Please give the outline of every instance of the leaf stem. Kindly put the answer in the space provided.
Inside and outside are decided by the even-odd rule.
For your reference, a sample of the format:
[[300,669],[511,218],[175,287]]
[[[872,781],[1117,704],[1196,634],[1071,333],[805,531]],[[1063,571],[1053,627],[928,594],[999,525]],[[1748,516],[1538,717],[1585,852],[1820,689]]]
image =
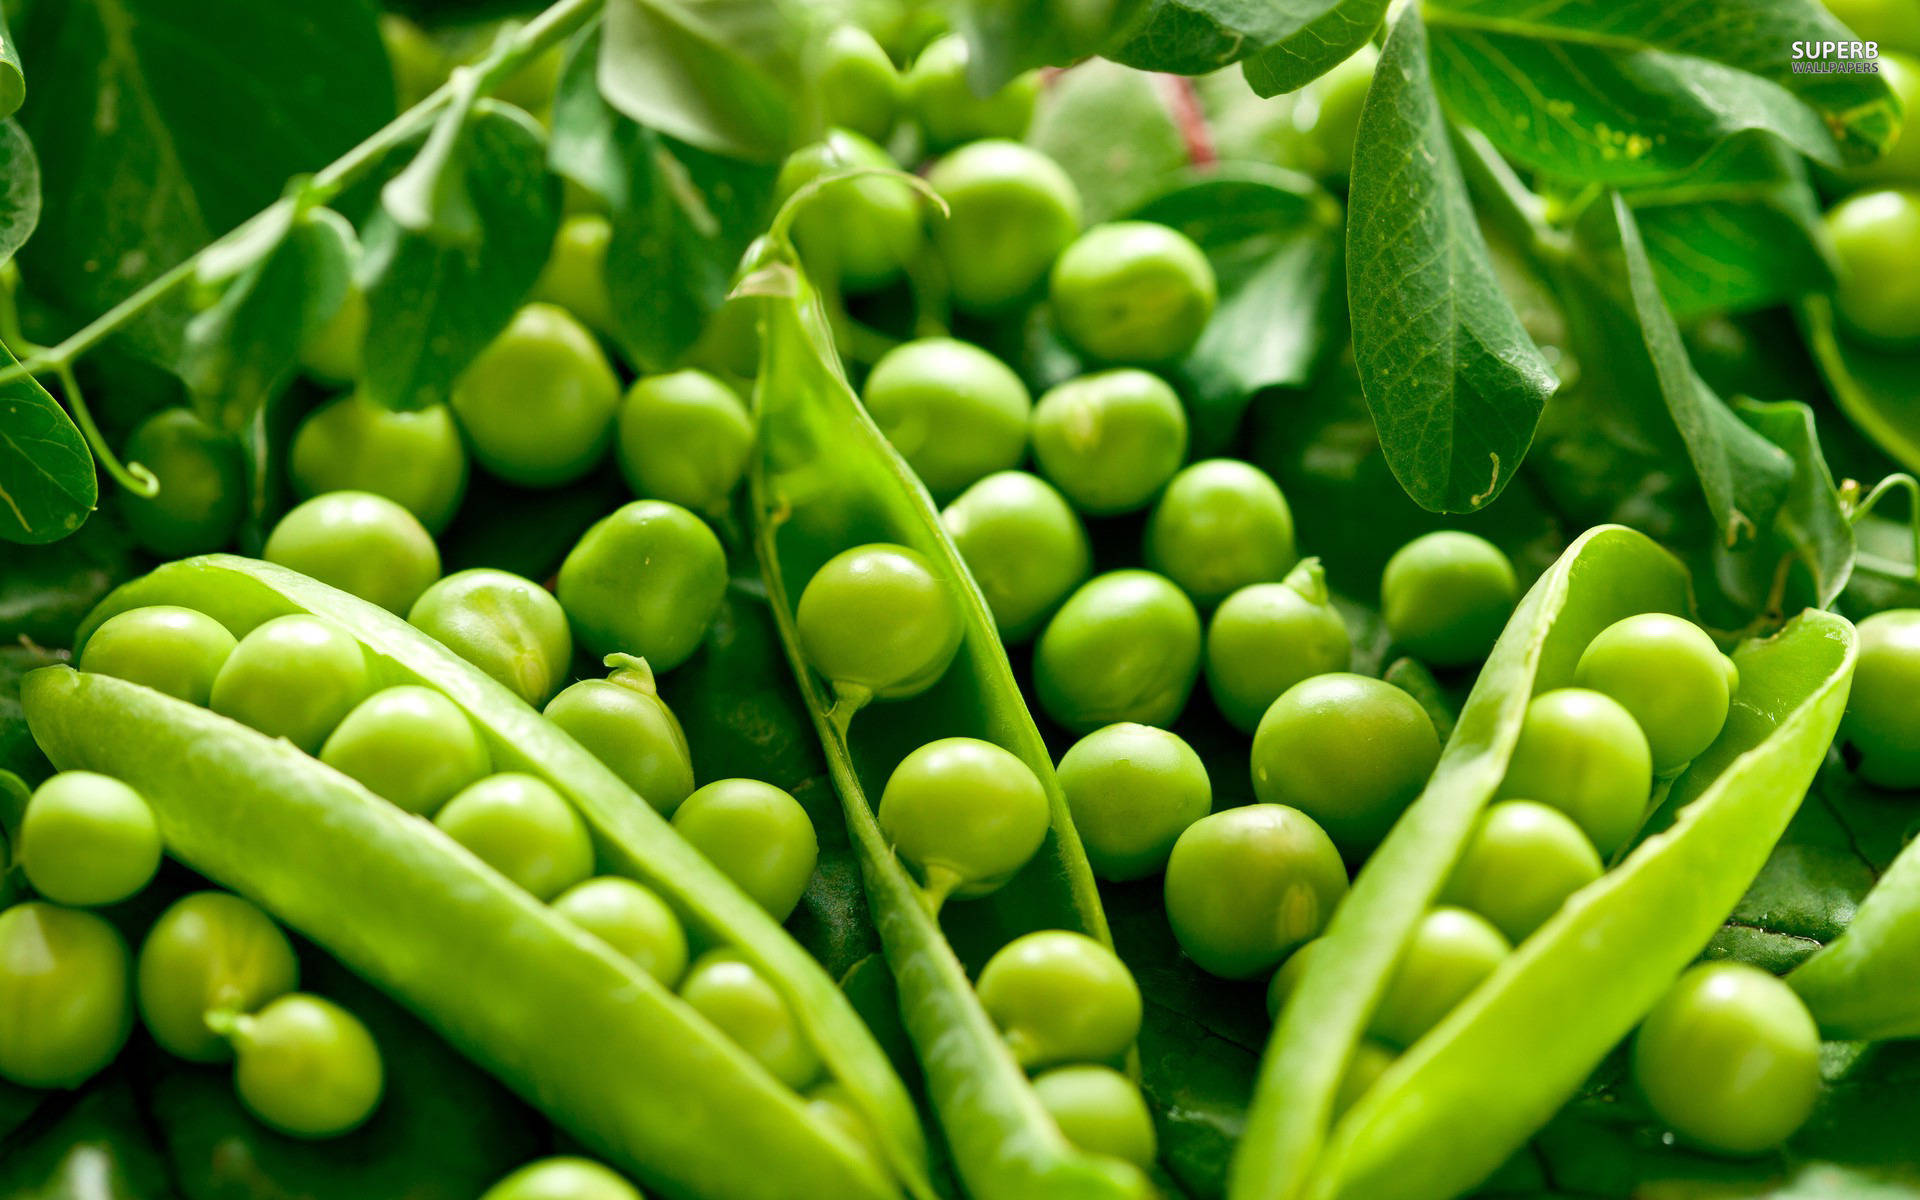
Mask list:
[[70,364],[62,362],[54,365],[53,370],[61,385],[64,399],[95,457],[118,485],[143,499],[149,499],[158,494],[160,485],[156,476],[145,466],[136,462],[124,465],[112,451],[94,420]]
[[[1908,522],[1913,542],[1914,557],[1911,575],[1920,579],[1920,480],[1906,473],[1894,473],[1884,478],[1870,489],[1858,502],[1852,505],[1848,515],[1849,523],[1855,525],[1868,516],[1885,496],[1896,489],[1905,491],[1909,497],[1910,513]],[[1899,575],[1907,572],[1889,572],[1878,568],[1876,573]],[[1877,562],[1870,569],[1881,567]]]

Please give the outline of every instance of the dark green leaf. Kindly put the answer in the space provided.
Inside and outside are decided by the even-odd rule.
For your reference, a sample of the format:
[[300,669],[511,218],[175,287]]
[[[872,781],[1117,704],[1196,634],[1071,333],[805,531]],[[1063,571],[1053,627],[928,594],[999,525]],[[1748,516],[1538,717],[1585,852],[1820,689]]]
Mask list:
[[[0,385],[0,540],[30,544],[51,542],[67,536],[82,525],[96,505],[98,496],[92,456],[78,429],[58,403],[33,378],[23,376]],[[17,365],[13,355],[0,345],[0,372]]]
[[1106,56],[1139,69],[1197,75],[1232,64],[1254,52],[1302,34],[1343,6],[1340,0],[1153,0],[1144,20],[1124,43]]
[[1244,77],[1256,93],[1266,97],[1294,91],[1322,75],[1350,57],[1372,38],[1384,20],[1389,0],[1342,0],[1327,7],[1325,13],[1289,36],[1246,59],[1243,64]]
[[456,158],[481,219],[484,237],[471,245],[442,245],[431,238],[409,232],[382,209],[367,224],[358,280],[368,299],[369,323],[362,388],[374,401],[394,408],[420,408],[444,401],[461,371],[508,324],[543,267],[559,220],[558,187],[545,170],[545,145],[539,127],[520,109],[483,101],[465,131],[466,149]]
[[1189,161],[1188,145],[1154,77],[1096,59],[1061,75],[1044,94],[1026,139],[1060,164],[1080,190],[1088,223],[1110,220],[1141,205],[1174,183]]
[[[967,67],[970,84],[982,94],[990,94],[1027,69],[1048,66],[1066,66],[1097,52],[1133,65],[1119,47],[1131,46],[1131,32],[1164,7],[1187,7],[1178,0],[1100,0],[1064,5],[1051,0],[962,0],[953,21],[968,43]],[[1176,71],[1176,65],[1159,65],[1148,69]],[[1246,0],[1225,0],[1230,7]],[[1178,53],[1176,45],[1165,46],[1170,53]]]
[[819,125],[818,103],[807,86],[806,47],[818,38],[815,9],[797,0],[617,0],[608,7],[598,69],[600,89],[613,106],[642,125],[714,153],[756,161],[775,162],[789,150],[812,139]]
[[[51,544],[7,552],[8,569],[0,574],[0,629],[7,638],[53,647],[71,645],[75,630],[88,611],[111,589],[138,573],[128,534],[114,521],[111,509],[88,521],[75,535]],[[7,670],[0,664],[0,681],[7,681]]]
[[1755,545],[1738,550],[1716,545],[1716,584],[1754,610],[1784,616],[1805,607],[1830,607],[1846,585],[1854,567],[1856,548],[1854,531],[1821,451],[1813,412],[1802,402],[1783,401],[1764,404],[1743,402],[1737,415],[1788,459],[1793,470],[1783,502]]
[[29,138],[15,121],[0,121],[0,263],[6,263],[31,236],[39,220],[41,209],[41,184],[38,163]]
[[446,246],[472,246],[482,235],[481,219],[467,186],[467,176],[462,159],[468,140],[466,131],[473,116],[476,95],[471,77],[462,76],[466,82],[435,120],[430,134],[411,162],[381,188],[381,207],[403,230]]
[[41,1129],[21,1128],[22,1140],[0,1146],[0,1195],[28,1200],[154,1200],[171,1194],[166,1166],[145,1125],[131,1087],[122,1073],[112,1072],[77,1096],[70,1106],[60,1106],[57,1101],[45,1107],[59,1117]]
[[0,7],[0,120],[9,117],[19,109],[24,99],[25,91],[25,80],[20,56],[10,32],[4,9]]
[[1407,8],[1388,39],[1361,117],[1353,172],[1348,230],[1348,287],[1360,380],[1387,458],[1402,486],[1422,506],[1435,511],[1473,511],[1490,503],[1509,482],[1527,451],[1546,398],[1556,386],[1555,377],[1497,284],[1428,75],[1425,31],[1415,7]]

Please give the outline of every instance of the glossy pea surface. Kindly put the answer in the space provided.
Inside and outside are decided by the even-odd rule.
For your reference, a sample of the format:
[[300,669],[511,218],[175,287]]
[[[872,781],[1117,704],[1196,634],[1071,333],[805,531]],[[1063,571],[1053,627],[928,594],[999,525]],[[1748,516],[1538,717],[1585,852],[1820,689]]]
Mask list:
[[945,672],[960,647],[963,632],[954,594],[921,554],[905,546],[877,543],[848,549],[828,560],[804,586],[796,611],[798,638],[808,661],[841,692],[863,693],[882,700],[913,696],[931,686]]
[[1033,1087],[1042,1104],[1068,1141],[1081,1149],[1118,1158],[1144,1170],[1151,1167],[1157,1154],[1157,1140],[1150,1111],[1140,1089],[1125,1075],[1108,1067],[1096,1065],[1077,1065],[1054,1068],[1035,1077]]
[[639,884],[618,876],[601,876],[573,886],[552,901],[554,910],[595,936],[669,988],[676,986],[685,971],[690,953],[685,931],[677,916],[658,895]]
[[1028,640],[1071,591],[1086,579],[1091,569],[1091,548],[1084,525],[1062,495],[1044,480],[1024,471],[1002,471],[983,478],[956,497],[942,513],[942,521],[987,603],[1002,639],[1010,644]]
[[1031,398],[1025,385],[1011,369],[988,352],[969,343],[949,338],[923,338],[905,343],[885,353],[868,374],[862,396],[865,407],[886,438],[916,472],[937,501],[946,501],[982,477],[1017,466],[1026,452]]
[[978,739],[956,737],[937,740],[911,751],[894,770],[885,785],[876,813],[879,826],[897,853],[920,871],[929,891],[937,897],[985,895],[995,890],[1034,857],[1051,825],[1046,790],[1026,763],[1003,748]]
[[1651,755],[1646,737],[1629,712],[1607,695],[1581,688],[1563,688],[1544,693],[1530,701],[1498,795],[1504,798],[1536,800],[1563,811],[1576,822],[1603,856],[1610,856],[1626,844],[1639,825],[1650,802],[1652,782]]
[[573,641],[565,612],[553,595],[532,581],[504,571],[476,567],[446,576],[425,591],[407,613],[407,621],[530,703],[542,706],[564,683],[572,657]]
[[1078,377],[1053,387],[1041,396],[1033,411],[1031,436],[1034,456],[1041,472],[1083,513],[1102,516],[1132,511],[1149,504],[1177,471],[1186,454],[1189,421],[1177,393],[1159,377],[1138,369],[1122,368]]
[[724,513],[730,497],[743,476],[754,441],[754,424],[741,397],[714,375],[689,369],[639,378],[627,392],[618,414],[616,456],[623,475],[636,495],[666,501],[702,514]]
[[1576,824],[1559,810],[1524,799],[1496,802],[1482,814],[1441,895],[1441,902],[1474,911],[1489,921],[1516,946],[1557,912],[1570,896],[1601,877],[1604,867],[1591,842]]
[[142,684],[184,701],[204,707],[209,701],[214,680],[237,644],[231,633],[214,619],[195,610],[177,606],[155,605],[119,613],[105,621],[89,636],[78,660],[78,668]]
[[1708,748],[1725,724],[1731,696],[1726,660],[1703,629],[1686,619],[1663,613],[1644,613],[1621,620],[1598,633],[1582,653],[1575,670],[1575,685],[1604,693],[1623,705],[1647,735],[1654,772],[1664,775],[1676,770]]
[[[924,245],[921,197],[909,184],[881,173],[830,182],[814,195],[794,220],[793,237],[807,266],[852,292],[870,291],[895,281]],[[849,129],[830,129],[823,140],[789,154],[776,181],[776,195],[783,201],[810,183],[850,171],[898,169],[898,164],[876,143]]]
[[504,876],[545,902],[591,875],[595,856],[588,831],[578,814],[551,786],[532,776],[504,773],[479,781],[452,798],[433,820],[439,828]]
[[818,840],[808,813],[788,791],[753,779],[723,779],[704,785],[685,799],[672,816],[674,829],[778,921],[783,921],[793,912],[808,884],[818,860]]
[[1172,723],[1185,706],[1198,673],[1202,646],[1201,618],[1186,595],[1167,578],[1144,570],[1120,570],[1097,576],[1072,593],[1042,631],[1034,656],[1034,677],[1041,705],[1049,717],[1070,730],[1081,734],[1111,723],[1126,721],[1162,726]]
[[231,1057],[230,1046],[207,1024],[210,1013],[253,1013],[272,1000],[297,988],[299,966],[291,943],[273,919],[245,898],[222,891],[201,891],[182,896],[164,911],[141,943],[135,968],[140,1017],[155,1041],[170,1054],[195,1062],[219,1062]]
[[344,491],[321,494],[295,507],[282,518],[267,539],[262,555],[267,560],[295,570],[402,615],[442,573],[438,549],[431,534],[415,516],[396,502],[369,492]]
[[419,685],[400,685],[376,692],[350,711],[320,749],[319,759],[406,811],[429,816],[460,791],[489,774],[492,758],[474,725],[458,705],[439,692]]
[[414,411],[390,410],[354,392],[329,401],[308,415],[295,432],[289,453],[289,476],[302,499],[339,491],[369,492],[386,498],[409,510],[430,533],[439,533],[450,523],[465,493],[469,472],[467,452],[451,410],[443,404]]
[[1192,464],[1175,475],[1154,506],[1145,532],[1144,553],[1148,566],[1176,581],[1202,609],[1209,609],[1243,586],[1280,580],[1296,560],[1294,518],[1281,490],[1263,470],[1238,460],[1215,458]]
[[1283,805],[1264,803],[1223,810],[1195,822],[1179,837],[1168,861],[1163,896],[1169,922],[1181,947],[1203,970],[1230,979],[1248,979],[1271,969],[1297,947],[1318,935],[1348,890],[1348,877],[1339,853],[1325,832],[1306,814]]
[[694,774],[689,747],[680,722],[658,694],[650,667],[644,660],[615,655],[615,668],[606,679],[581,680],[567,687],[547,704],[543,715],[576,740],[657,810],[669,816],[694,789]]
[[679,996],[788,1087],[802,1088],[820,1075],[821,1062],[778,990],[748,964],[728,950],[713,950],[697,959],[681,984]]
[[946,270],[955,305],[964,311],[991,314],[1007,309],[1039,289],[1055,259],[1079,232],[1083,207],[1077,187],[1056,162],[1041,151],[1009,139],[985,139],[965,144],[937,162],[928,173],[928,182],[948,204],[948,216],[933,227],[933,238]]
[[532,298],[561,307],[589,328],[605,336],[612,336],[618,328],[606,277],[606,259],[613,236],[611,221],[598,213],[575,213],[565,218],[557,231],[547,261],[533,289]]
[[244,1105],[265,1124],[291,1137],[313,1139],[336,1137],[355,1128],[370,1118],[384,1091],[385,1073],[380,1051],[364,1025],[346,1009],[320,997],[292,992],[269,1003],[257,1013],[233,1018],[226,1033],[235,1053],[235,1088]]
[[935,39],[920,52],[903,78],[907,109],[918,121],[930,146],[936,150],[983,138],[1021,139],[1031,122],[1040,88],[1040,73],[1030,71],[1015,77],[996,91],[981,97],[968,79],[969,50],[967,40],[955,32]]
[[554,488],[580,478],[598,462],[607,449],[620,396],[619,382],[593,335],[569,313],[554,305],[536,302],[522,307],[508,326],[457,379],[449,401],[477,461],[489,472],[517,486]]
[[1292,686],[1312,676],[1346,671],[1351,664],[1352,640],[1338,611],[1329,603],[1316,567],[1311,575],[1297,584],[1292,581],[1254,584],[1231,593],[1209,617],[1205,643],[1205,672],[1209,693],[1227,721],[1244,733],[1253,734],[1271,704]]
[[556,593],[578,640],[590,652],[599,656],[621,653],[644,657],[657,672],[673,669],[693,653],[713,622],[726,588],[727,572],[724,549],[705,521],[681,506],[657,499],[629,502],[590,528],[567,556],[559,571]]
[[78,908],[114,904],[136,894],[152,880],[161,861],[162,843],[153,812],[141,796],[121,781],[85,770],[57,773],[32,793],[19,827],[18,859],[30,884],[44,899]]
[[1139,1033],[1143,1002],[1132,975],[1112,950],[1085,935],[1065,930],[1046,930],[1022,935],[998,950],[982,969],[976,987],[982,1005],[1001,1030],[1016,1058],[1029,1069],[1073,1061],[1104,1061],[1121,1056]]
[[1876,613],[1859,622],[1860,654],[1839,736],[1859,754],[1857,769],[1861,778],[1880,787],[1895,789],[1920,788],[1920,671],[1920,609],[1900,609]]
[[1396,644],[1434,667],[1456,667],[1483,660],[1491,650],[1519,598],[1519,582],[1507,555],[1487,540],[1465,532],[1449,530],[1426,534],[1402,546],[1388,561],[1381,582],[1382,615]]
[[1162,870],[1180,833],[1211,810],[1212,790],[1204,762],[1188,743],[1170,731],[1125,721],[1096,730],[1074,744],[1061,759],[1056,775],[1068,802],[1076,830],[1097,876],[1114,882],[1139,879]]
[[845,128],[877,141],[886,139],[897,119],[902,97],[902,80],[887,53],[872,34],[858,24],[841,24],[828,33],[818,69],[817,84],[827,120],[832,125]]
[[101,917],[35,900],[0,911],[0,1079],[31,1088],[74,1088],[112,1061],[124,1042],[130,1026],[127,949],[118,932]]
[[1118,221],[1090,228],[1064,250],[1053,265],[1048,288],[1055,318],[1068,340],[1093,361],[1114,364],[1157,365],[1178,361],[1197,341],[1217,303],[1218,287],[1212,266],[1196,243],[1172,228],[1147,221]]
[[237,440],[213,428],[187,408],[169,408],[153,414],[135,428],[121,452],[124,460],[145,466],[159,481],[159,490],[152,498],[125,494],[119,507],[135,543],[157,556],[177,557],[219,550],[231,540],[240,519],[244,492],[242,457]]
[[309,754],[315,753],[344,716],[372,690],[372,678],[362,645],[346,629],[326,618],[297,614],[269,619],[241,639],[216,676],[209,699],[210,708],[272,737],[284,737]]
[[500,1180],[482,1194],[481,1200],[642,1200],[641,1193],[617,1173],[593,1160],[570,1156],[556,1156],[529,1163]]
[[1386,991],[1374,1012],[1368,1031],[1388,1044],[1404,1048],[1411,1047],[1494,971],[1512,949],[1506,938],[1485,918],[1461,908],[1442,906],[1430,910],[1419,922],[1388,983]]

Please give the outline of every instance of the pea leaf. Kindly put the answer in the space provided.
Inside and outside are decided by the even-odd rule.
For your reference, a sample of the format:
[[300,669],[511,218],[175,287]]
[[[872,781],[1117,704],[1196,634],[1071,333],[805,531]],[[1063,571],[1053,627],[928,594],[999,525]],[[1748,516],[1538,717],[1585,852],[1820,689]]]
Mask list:
[[[36,545],[61,539],[80,527],[97,504],[97,485],[91,453],[69,416],[36,380],[22,376],[0,385],[0,540]],[[17,365],[13,355],[0,344],[0,372]]]
[[25,78],[18,49],[11,35],[4,11],[0,11],[0,120],[10,117],[21,107],[25,94]]
[[1087,223],[1109,220],[1136,207],[1168,187],[1189,163],[1188,144],[1153,77],[1096,59],[1060,75],[1042,97],[1026,140],[1052,157],[1073,180],[1082,197]]
[[1426,35],[1415,6],[1397,20],[1374,77],[1361,118],[1353,169],[1347,241],[1348,281],[1356,359],[1362,386],[1389,464],[1408,495],[1430,511],[1472,511],[1486,506],[1506,487],[1525,454],[1555,377],[1496,282],[1427,69]]
[[0,264],[8,261],[30,237],[39,221],[41,209],[41,184],[38,162],[31,143],[16,121],[0,121]]
[[[1171,4],[1168,0],[1097,0],[1091,4],[1061,5],[1051,0],[962,0],[953,22],[968,42],[968,75],[970,84],[984,95],[993,92],[1027,69],[1048,66],[1066,66],[1096,53],[1127,62],[1114,47],[1131,44],[1130,35],[1141,23]],[[1171,62],[1146,69],[1179,71]],[[1237,5],[1246,0],[1224,0],[1224,4]],[[1172,44],[1164,46],[1170,54],[1179,52]]]
[[1298,35],[1341,6],[1340,0],[1153,0],[1142,22],[1121,45],[1107,52],[1108,57],[1139,69],[1197,75],[1229,65],[1254,52]]
[[[1755,546],[1741,552],[1716,542],[1716,581],[1721,589],[1754,610],[1783,617],[1804,607],[1830,607],[1845,588],[1855,564],[1856,544],[1852,525],[1821,450],[1814,414],[1806,404],[1790,401],[1760,404],[1744,400],[1737,407],[1737,417],[1779,451],[1792,466],[1787,488],[1781,503]],[[1744,576],[1744,589],[1734,582]]]
[[464,151],[445,160],[445,169],[461,171],[481,222],[482,238],[470,244],[443,244],[433,237],[409,231],[384,206],[370,218],[363,233],[364,250],[357,278],[367,297],[370,318],[361,388],[377,403],[400,409],[423,408],[445,400],[459,374],[510,321],[543,266],[560,218],[557,182],[545,172],[546,147],[538,126],[521,110],[485,100],[463,130]]
[[381,207],[402,229],[443,245],[471,245],[482,236],[481,219],[468,188],[465,169],[459,160],[467,143],[466,130],[473,116],[476,94],[471,77],[462,77],[465,81],[435,121],[424,144],[409,164],[381,188]]
[[1296,90],[1326,72],[1355,53],[1373,37],[1384,19],[1390,0],[1343,0],[1327,6],[1325,12],[1292,34],[1247,58],[1242,65],[1245,78],[1254,91],[1265,98]]

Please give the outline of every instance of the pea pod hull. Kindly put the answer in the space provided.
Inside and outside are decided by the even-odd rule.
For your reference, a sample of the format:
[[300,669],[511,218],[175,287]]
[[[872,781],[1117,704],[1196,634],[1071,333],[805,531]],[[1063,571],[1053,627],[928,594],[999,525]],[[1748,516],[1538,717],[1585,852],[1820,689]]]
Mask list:
[[1439,1200],[1466,1192],[1492,1172],[1559,1108],[1701,950],[1736,905],[1790,821],[1826,752],[1845,705],[1856,650],[1852,626],[1832,613],[1805,612],[1774,637],[1738,648],[1741,685],[1722,735],[1674,783],[1651,824],[1671,823],[1642,840],[1611,871],[1573,897],[1337,1120],[1332,1103],[1349,1053],[1359,1041],[1417,921],[1434,900],[1505,771],[1527,702],[1538,692],[1571,684],[1578,654],[1596,633],[1619,618],[1649,610],[1686,614],[1691,604],[1683,565],[1642,535],[1620,527],[1600,527],[1580,537],[1526,596],[1488,660],[1431,782],[1360,874],[1326,933],[1331,949],[1313,958],[1268,1047],[1246,1134],[1234,1163],[1230,1195],[1237,1200]]
[[1920,1037],[1920,840],[1909,844],[1874,885],[1843,934],[1788,975],[1787,981],[1805,1001],[1825,1036],[1837,1039],[1872,1040]]

